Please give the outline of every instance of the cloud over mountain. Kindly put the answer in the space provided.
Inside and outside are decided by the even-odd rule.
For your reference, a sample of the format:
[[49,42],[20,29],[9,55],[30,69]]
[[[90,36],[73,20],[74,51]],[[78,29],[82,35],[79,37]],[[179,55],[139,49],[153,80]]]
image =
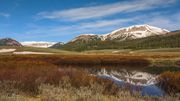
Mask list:
[[109,16],[115,14],[122,13],[126,13],[140,11],[149,10],[147,9],[161,8],[169,6],[177,1],[178,0],[150,0],[146,1],[142,0],[135,0],[133,1],[119,2],[110,4],[95,6],[86,7],[74,8],[65,10],[47,11],[41,12],[37,14],[37,17],[40,19],[59,19],[76,20],[80,20],[94,18],[104,17]]

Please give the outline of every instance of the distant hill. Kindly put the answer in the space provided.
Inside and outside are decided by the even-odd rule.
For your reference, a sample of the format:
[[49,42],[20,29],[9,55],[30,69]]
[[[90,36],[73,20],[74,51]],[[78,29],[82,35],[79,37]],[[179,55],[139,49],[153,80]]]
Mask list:
[[20,43],[17,41],[13,39],[9,38],[2,38],[4,39],[0,39],[0,46],[15,46],[22,47],[21,43]]
[[76,51],[93,50],[110,49],[147,49],[164,48],[175,48],[180,47],[180,30],[177,31],[171,32],[170,32],[166,34],[150,36],[148,37],[133,39],[128,39],[123,41],[113,40],[105,40],[103,41],[98,39],[96,40],[76,40],[76,42],[70,42],[59,47],[56,48],[67,50]]
[[57,42],[59,43],[56,43],[48,48],[57,48],[62,46],[63,45],[65,44],[61,42]]

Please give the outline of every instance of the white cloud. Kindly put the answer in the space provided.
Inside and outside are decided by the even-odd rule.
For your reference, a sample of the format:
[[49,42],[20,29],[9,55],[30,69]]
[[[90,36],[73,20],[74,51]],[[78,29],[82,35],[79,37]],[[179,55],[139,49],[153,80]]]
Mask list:
[[6,13],[0,12],[0,16],[6,17],[6,18],[10,17],[10,14]]
[[121,19],[107,20],[101,20],[94,22],[82,23],[80,24],[81,28],[91,28],[89,29],[96,28],[106,27],[110,26],[117,25],[127,22],[133,21],[137,18],[129,18],[127,19]]
[[[149,21],[145,22],[148,24],[162,28],[166,29],[171,31],[178,30],[180,29],[180,19],[179,21],[176,17],[174,20],[164,17],[156,17],[158,18],[154,18]],[[174,21],[175,20],[177,21]]]
[[114,4],[109,4],[97,6],[86,7],[76,8],[65,10],[47,12],[42,12],[38,13],[36,17],[40,19],[58,19],[75,20],[80,20],[94,18],[104,17],[115,14],[119,13],[132,12],[138,11],[151,9],[156,8],[160,8],[170,6],[171,4],[176,2],[178,0],[134,0],[134,1],[113,3]]
[[38,37],[41,38],[58,37],[63,40],[65,38],[63,37],[68,37],[70,41],[70,39],[80,34],[92,33],[97,34],[103,34],[108,33],[119,28],[123,27],[127,27],[131,25],[132,24],[150,24],[150,25],[166,29],[171,31],[178,30],[180,27],[180,13],[176,12],[173,13],[175,14],[168,14],[171,12],[153,12],[155,13],[150,13],[145,15],[141,15],[131,16],[127,18],[121,18],[123,17],[116,19],[109,19],[97,20],[82,22],[75,23],[71,25],[47,26],[49,25],[39,26],[35,24],[31,24],[29,30],[24,34],[23,38],[34,38]]

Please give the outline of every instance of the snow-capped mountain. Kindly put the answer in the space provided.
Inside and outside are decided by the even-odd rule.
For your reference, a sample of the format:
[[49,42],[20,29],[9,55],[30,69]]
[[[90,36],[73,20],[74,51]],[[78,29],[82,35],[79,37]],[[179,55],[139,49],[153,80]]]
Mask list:
[[169,31],[165,29],[163,29],[156,27],[145,24],[143,25],[136,25],[128,27],[122,28],[119,29],[103,35],[89,34],[83,34],[78,36],[69,42],[73,42],[79,40],[84,40],[86,41],[98,39],[103,40],[117,40],[122,41],[120,40],[135,39],[142,38],[152,36],[158,35],[162,35],[168,33]]
[[55,44],[56,44],[56,42],[52,42],[38,41],[24,41],[26,42],[22,42],[20,43],[24,46],[31,47],[37,47],[46,48],[50,47]]
[[117,30],[113,31],[110,33],[103,35],[103,37],[106,41],[107,39],[110,40],[116,39],[120,40],[133,39],[134,39],[147,37],[157,35],[162,35],[168,33],[166,32],[170,32],[168,30],[159,28],[157,27],[151,26],[146,24],[144,25],[136,25],[124,28],[121,28]]

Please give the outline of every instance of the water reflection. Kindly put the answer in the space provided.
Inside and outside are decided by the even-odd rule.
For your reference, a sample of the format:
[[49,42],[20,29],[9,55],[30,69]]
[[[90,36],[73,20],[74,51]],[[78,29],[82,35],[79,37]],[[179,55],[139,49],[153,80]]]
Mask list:
[[133,92],[137,92],[137,91],[141,92],[142,96],[148,95],[149,96],[162,96],[166,93],[163,90],[156,86],[156,82],[157,83],[155,78],[157,77],[157,76],[142,72],[133,71],[129,72],[129,71],[125,73],[125,71],[121,72],[109,71],[109,72],[104,69],[102,70],[101,71],[97,73],[97,76],[102,78],[109,79],[116,83],[119,87],[125,88],[125,87],[130,89],[132,93]]

